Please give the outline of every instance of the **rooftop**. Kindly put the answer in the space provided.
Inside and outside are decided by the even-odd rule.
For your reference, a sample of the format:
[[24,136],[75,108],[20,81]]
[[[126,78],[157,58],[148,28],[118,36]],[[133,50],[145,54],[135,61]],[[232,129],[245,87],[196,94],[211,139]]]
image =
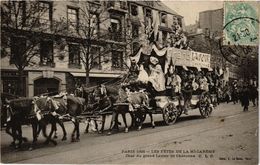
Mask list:
[[161,11],[163,11],[170,14],[182,17],[182,16],[178,14],[178,13],[171,9],[162,2],[159,0],[157,1],[130,1],[131,3],[135,3],[139,5],[148,7]]
[[219,10],[223,10],[223,8],[219,8],[221,9],[208,10],[200,12],[201,13],[210,12],[214,12]]

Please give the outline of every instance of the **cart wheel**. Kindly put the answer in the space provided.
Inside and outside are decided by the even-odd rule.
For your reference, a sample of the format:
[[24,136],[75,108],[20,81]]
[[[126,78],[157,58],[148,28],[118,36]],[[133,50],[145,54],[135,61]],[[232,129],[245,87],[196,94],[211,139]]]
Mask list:
[[200,97],[199,103],[199,107],[200,113],[203,118],[205,118],[209,117],[213,110],[213,107],[210,106],[211,102],[211,97],[207,92],[203,92]]
[[178,117],[178,111],[173,103],[167,103],[162,110],[162,113],[164,121],[165,121],[166,125],[171,125],[175,123]]

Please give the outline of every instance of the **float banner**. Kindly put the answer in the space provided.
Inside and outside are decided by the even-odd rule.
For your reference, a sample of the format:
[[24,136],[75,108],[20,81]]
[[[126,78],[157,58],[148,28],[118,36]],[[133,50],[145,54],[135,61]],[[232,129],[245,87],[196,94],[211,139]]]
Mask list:
[[173,48],[169,48],[167,54],[168,61],[172,60],[172,63],[178,66],[196,67],[199,68],[210,68],[210,54],[209,54],[198,52],[186,50]]
[[203,53],[199,52],[191,51],[191,65],[195,67],[206,68],[210,68],[210,54]]
[[172,63],[178,66],[190,66],[191,64],[191,51],[179,49],[173,48],[169,48],[167,54],[168,58],[170,57],[172,61]]

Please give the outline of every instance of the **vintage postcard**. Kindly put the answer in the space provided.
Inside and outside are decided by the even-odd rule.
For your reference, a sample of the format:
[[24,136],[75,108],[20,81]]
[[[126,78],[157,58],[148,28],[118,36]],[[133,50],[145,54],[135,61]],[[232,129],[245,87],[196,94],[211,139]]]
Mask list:
[[258,77],[259,41],[259,15],[260,3],[256,1],[202,1],[160,0],[154,1],[138,0],[67,0],[24,1],[4,0],[1,4],[1,84],[0,88],[1,98],[1,163],[30,164],[181,164],[200,165],[204,164],[255,165],[259,162],[258,152],[259,126],[258,98],[259,94]]

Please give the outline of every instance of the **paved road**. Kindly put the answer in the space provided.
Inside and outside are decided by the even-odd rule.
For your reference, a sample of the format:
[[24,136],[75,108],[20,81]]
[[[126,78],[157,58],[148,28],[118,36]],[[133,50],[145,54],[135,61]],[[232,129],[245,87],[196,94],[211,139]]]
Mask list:
[[[183,115],[173,126],[164,126],[161,115],[155,115],[156,124],[156,128],[152,129],[148,118],[142,131],[131,130],[125,134],[122,127],[119,132],[110,136],[93,133],[83,134],[85,125],[81,124],[81,141],[73,144],[69,141],[61,141],[61,130],[59,130],[59,136],[57,147],[50,144],[44,147],[42,138],[40,138],[36,149],[32,151],[28,151],[29,144],[25,143],[22,150],[18,151],[9,147],[11,140],[5,132],[1,130],[1,148],[2,162],[7,163],[71,163],[69,164],[78,163],[128,163],[135,164],[139,163],[168,164],[197,164],[201,165],[206,164],[257,164],[258,160],[258,107],[250,107],[248,112],[242,112],[241,105],[222,104],[217,107],[210,118],[204,119],[201,118],[198,110],[190,111],[189,116]],[[25,135],[31,140],[31,128],[25,125],[23,129]],[[66,128],[70,133],[73,126],[69,123],[66,123]],[[109,123],[107,122],[106,129]]]

